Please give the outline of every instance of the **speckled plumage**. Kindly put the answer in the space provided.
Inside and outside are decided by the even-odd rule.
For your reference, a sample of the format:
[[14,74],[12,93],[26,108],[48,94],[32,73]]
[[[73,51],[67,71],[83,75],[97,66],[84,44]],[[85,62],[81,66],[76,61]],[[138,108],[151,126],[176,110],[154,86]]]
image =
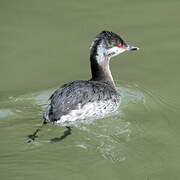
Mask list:
[[90,58],[91,74],[92,76],[90,80],[84,81],[75,81],[65,84],[58,89],[52,94],[50,98],[50,102],[47,109],[43,114],[44,121],[41,127],[37,128],[35,132],[27,137],[29,138],[28,142],[32,142],[38,137],[37,134],[47,122],[50,122],[57,125],[66,126],[66,131],[64,131],[63,135],[58,138],[51,139],[51,142],[56,142],[62,140],[71,134],[71,126],[76,122],[84,122],[88,119],[95,119],[104,117],[113,113],[117,110],[119,106],[121,101],[121,97],[116,90],[114,81],[110,70],[109,63],[110,59],[124,52],[129,51],[134,51],[139,49],[139,48],[126,44],[124,40],[118,35],[112,32],[108,31],[103,31],[97,35],[95,39],[92,43],[90,49]]
[[115,88],[115,84],[109,67],[109,62],[111,58],[120,54],[124,52],[133,50],[137,50],[138,48],[126,44],[124,40],[118,35],[112,32],[108,31],[103,31],[97,35],[95,39],[91,45],[90,52],[90,58],[91,72],[92,76],[91,80],[83,81],[74,81],[66,84],[61,87],[54,92],[50,98],[50,103],[44,115],[45,121],[52,122],[58,124],[79,120],[83,120],[90,117],[97,118],[104,117],[104,115],[108,114],[115,111],[118,107],[121,99]]
[[[105,82],[91,81],[74,81],[64,85],[55,91],[50,98],[50,103],[48,109],[44,114],[45,119],[52,122],[59,122],[59,124],[62,118],[62,122],[76,121],[78,118],[82,120],[88,118],[92,116],[96,116],[100,117],[102,113],[103,118],[104,114],[109,113],[113,111],[113,109],[116,110],[120,101],[120,97],[116,90],[112,86]],[[65,116],[72,113],[73,110],[76,114],[76,117],[74,118],[71,116]],[[87,109],[87,112],[83,115],[82,115],[84,110],[84,113]],[[90,111],[88,110],[92,110],[92,113],[87,113]],[[85,109],[82,111],[83,107]]]

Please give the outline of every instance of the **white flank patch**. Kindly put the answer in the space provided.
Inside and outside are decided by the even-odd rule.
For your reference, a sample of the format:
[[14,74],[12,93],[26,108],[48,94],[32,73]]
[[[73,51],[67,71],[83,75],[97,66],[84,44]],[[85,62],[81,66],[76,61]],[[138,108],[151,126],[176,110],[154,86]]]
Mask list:
[[72,124],[74,122],[76,122],[78,120],[80,122],[83,120],[92,118],[96,119],[98,118],[102,118],[109,114],[113,113],[114,112],[118,109],[120,103],[116,104],[118,103],[113,102],[110,100],[106,101],[104,101],[89,103],[85,105],[81,108],[74,110],[72,110],[69,114],[65,115],[62,116],[60,120],[56,121],[55,124],[63,126],[64,125],[69,124],[67,123]]

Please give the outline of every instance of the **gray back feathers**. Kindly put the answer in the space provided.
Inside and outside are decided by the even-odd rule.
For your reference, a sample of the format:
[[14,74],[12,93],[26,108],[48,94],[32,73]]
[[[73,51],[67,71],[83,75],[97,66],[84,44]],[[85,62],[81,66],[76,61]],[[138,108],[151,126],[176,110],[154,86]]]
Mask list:
[[112,86],[108,84],[103,82],[91,81],[74,81],[64,85],[55,91],[50,98],[51,101],[48,110],[49,111],[45,113],[47,114],[48,112],[48,117],[50,121],[55,121],[59,120],[62,116],[67,114],[72,110],[74,110],[82,107],[86,104],[90,102],[107,101],[111,99],[113,101],[118,103],[119,99],[119,97],[116,91]]

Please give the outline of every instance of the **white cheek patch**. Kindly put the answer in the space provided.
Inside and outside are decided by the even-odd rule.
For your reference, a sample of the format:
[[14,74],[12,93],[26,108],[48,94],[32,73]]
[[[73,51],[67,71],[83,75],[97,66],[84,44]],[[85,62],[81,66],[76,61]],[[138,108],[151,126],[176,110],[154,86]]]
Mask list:
[[104,61],[105,58],[104,57],[105,50],[103,46],[103,44],[100,44],[97,48],[97,53],[96,58],[98,63],[102,63],[100,62]]
[[126,49],[124,48],[118,47],[114,47],[109,49],[106,51],[106,54],[110,57],[112,57],[117,56],[117,55],[122,53],[126,51]]

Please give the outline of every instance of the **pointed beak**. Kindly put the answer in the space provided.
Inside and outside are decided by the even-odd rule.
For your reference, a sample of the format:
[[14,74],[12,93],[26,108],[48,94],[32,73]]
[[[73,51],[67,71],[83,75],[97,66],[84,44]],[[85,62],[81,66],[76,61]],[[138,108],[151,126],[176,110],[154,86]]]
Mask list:
[[127,46],[127,51],[135,51],[139,50],[139,48],[134,46],[128,45]]

